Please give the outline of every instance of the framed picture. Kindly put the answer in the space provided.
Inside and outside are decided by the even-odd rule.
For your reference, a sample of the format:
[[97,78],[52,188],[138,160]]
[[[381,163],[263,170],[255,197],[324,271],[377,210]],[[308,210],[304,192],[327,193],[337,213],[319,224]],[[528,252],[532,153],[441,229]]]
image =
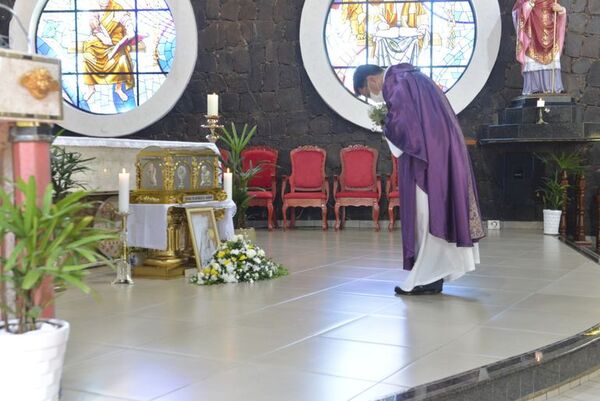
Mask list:
[[213,208],[187,208],[186,211],[188,224],[194,251],[197,267],[200,269],[206,266],[211,259],[218,248],[220,242],[220,238]]

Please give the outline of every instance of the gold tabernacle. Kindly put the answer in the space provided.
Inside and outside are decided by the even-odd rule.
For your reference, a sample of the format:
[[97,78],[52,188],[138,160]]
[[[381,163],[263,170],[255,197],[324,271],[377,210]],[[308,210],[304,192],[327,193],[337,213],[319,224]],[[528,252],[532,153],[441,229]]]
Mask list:
[[222,201],[227,199],[226,193],[222,190],[221,179],[221,174],[218,155],[209,149],[169,148],[148,147],[142,150],[137,156],[136,169],[136,184],[137,188],[132,194],[131,199],[132,203],[151,204],[176,204],[203,201]]

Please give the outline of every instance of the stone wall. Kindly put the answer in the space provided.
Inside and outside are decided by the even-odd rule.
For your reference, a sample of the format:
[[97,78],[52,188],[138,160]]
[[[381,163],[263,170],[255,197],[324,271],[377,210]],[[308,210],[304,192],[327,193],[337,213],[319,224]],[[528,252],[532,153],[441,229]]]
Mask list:
[[[131,136],[136,138],[184,140],[203,140],[205,133],[200,127],[206,106],[206,94],[212,92],[221,93],[221,110],[226,122],[257,124],[259,129],[254,144],[268,144],[281,150],[281,174],[289,173],[289,150],[299,145],[316,144],[328,150],[327,170],[330,175],[339,173],[339,149],[351,144],[367,144],[380,150],[379,172],[384,173],[391,171],[389,152],[379,136],[346,121],[329,108],[316,92],[302,66],[299,44],[299,26],[303,0],[192,0],[199,30],[199,57],[190,85],[174,109],[159,122]],[[559,0],[569,11],[568,31],[563,62],[563,79],[567,90],[585,109],[586,120],[600,122],[600,0]],[[465,136],[476,137],[481,125],[497,122],[497,112],[505,108],[511,99],[519,95],[522,84],[520,69],[514,58],[515,37],[510,14],[514,0],[499,0],[502,13],[503,38],[497,62],[484,90],[459,116]],[[487,218],[532,220],[541,217],[539,210],[520,213],[510,206],[502,204],[500,167],[505,153],[523,149],[513,146],[470,147],[480,190],[483,215]],[[600,146],[592,146],[589,152],[588,176],[593,190],[599,184]],[[369,218],[368,212],[354,211],[349,218]],[[547,145],[541,148],[531,147],[532,151],[552,150],[558,147]],[[0,13],[0,32],[6,25]]]

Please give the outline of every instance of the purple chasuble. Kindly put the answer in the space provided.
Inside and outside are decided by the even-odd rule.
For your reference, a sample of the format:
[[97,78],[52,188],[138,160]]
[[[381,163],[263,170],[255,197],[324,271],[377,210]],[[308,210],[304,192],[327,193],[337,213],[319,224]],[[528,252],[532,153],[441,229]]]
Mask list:
[[398,161],[404,264],[404,269],[411,270],[415,262],[416,189],[417,185],[428,195],[429,209],[429,234],[461,247],[472,247],[474,242],[484,237],[476,186],[464,138],[457,117],[444,94],[432,80],[410,64],[399,64],[389,68],[385,76],[383,91],[388,110],[384,130],[385,137],[403,152]]

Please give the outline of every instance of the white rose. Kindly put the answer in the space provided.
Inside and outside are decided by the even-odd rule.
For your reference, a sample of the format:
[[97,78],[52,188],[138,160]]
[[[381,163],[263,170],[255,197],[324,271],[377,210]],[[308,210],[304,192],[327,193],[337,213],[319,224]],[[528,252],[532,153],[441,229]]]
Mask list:
[[251,249],[247,251],[247,256],[250,258],[254,258],[257,254],[257,252],[253,249]]

